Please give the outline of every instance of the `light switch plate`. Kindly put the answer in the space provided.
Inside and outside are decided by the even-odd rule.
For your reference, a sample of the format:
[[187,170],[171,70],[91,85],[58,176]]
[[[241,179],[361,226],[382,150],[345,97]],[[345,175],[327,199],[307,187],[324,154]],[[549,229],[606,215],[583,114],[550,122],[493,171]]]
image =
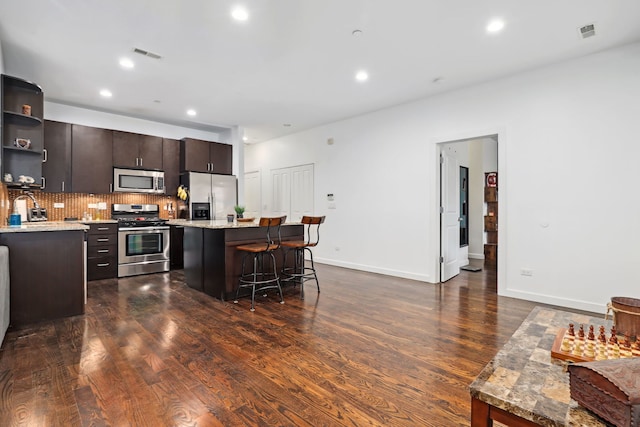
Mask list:
[[54,208],[64,208],[64,203],[54,203]]
[[97,208],[102,210],[106,210],[107,209],[107,205],[106,202],[100,202],[97,204]]
[[97,209],[97,204],[95,203],[89,203],[88,206],[89,209]]

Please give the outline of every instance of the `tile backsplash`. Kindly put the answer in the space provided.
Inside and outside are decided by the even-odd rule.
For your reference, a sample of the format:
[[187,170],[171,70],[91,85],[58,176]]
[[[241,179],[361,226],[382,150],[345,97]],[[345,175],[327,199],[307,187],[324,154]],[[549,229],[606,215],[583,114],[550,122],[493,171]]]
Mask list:
[[[111,204],[158,204],[160,208],[160,217],[164,219],[170,219],[170,210],[168,209],[171,203],[175,213],[172,217],[177,217],[179,208],[184,207],[184,202],[180,201],[175,197],[167,195],[162,196],[132,193],[91,194],[77,193],[50,193],[38,191],[33,191],[33,195],[41,207],[46,208],[49,221],[62,221],[66,218],[74,218],[82,219],[85,212],[91,215],[93,219],[111,219]],[[11,207],[15,198],[24,193],[20,190],[9,190],[8,193]],[[101,210],[94,208],[88,208],[89,204],[96,204],[105,202],[107,210]],[[27,199],[27,207],[32,207],[32,202]],[[64,208],[53,207],[63,204]]]

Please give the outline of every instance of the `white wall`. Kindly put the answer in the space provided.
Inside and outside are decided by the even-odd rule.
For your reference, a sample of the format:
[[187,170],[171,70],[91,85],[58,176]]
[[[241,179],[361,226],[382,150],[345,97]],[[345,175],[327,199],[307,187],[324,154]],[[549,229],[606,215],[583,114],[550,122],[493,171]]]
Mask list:
[[[498,133],[500,199],[499,206],[499,294],[601,312],[612,295],[640,297],[636,267],[638,256],[640,198],[634,188],[640,145],[636,142],[640,131],[640,44],[633,44],[556,65],[331,124],[250,147],[246,152],[246,170],[261,170],[263,174],[276,167],[308,163],[316,163],[316,214],[327,214],[320,244],[315,250],[317,261],[427,281],[436,281],[439,238],[437,209],[439,180],[436,143]],[[337,209],[327,210],[326,193],[335,193]],[[533,269],[533,277],[521,276],[521,268]],[[329,137],[335,138],[335,145],[326,145]]]
[[2,42],[0,40],[0,74],[1,74],[5,72],[3,56],[2,46]]
[[221,137],[219,133],[210,132],[151,121],[93,110],[46,101],[44,102],[44,115],[45,119],[101,128],[138,133],[175,139],[180,139],[184,137],[189,137],[199,139],[220,141]]

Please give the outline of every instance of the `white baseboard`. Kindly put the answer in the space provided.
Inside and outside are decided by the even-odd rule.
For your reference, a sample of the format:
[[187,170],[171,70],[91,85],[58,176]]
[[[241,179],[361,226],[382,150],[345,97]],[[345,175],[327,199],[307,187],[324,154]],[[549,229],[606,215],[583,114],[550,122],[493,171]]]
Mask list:
[[315,262],[346,268],[363,271],[408,279],[430,283],[434,283],[429,275],[409,272],[389,269],[366,265],[347,262],[339,261],[331,259],[321,258],[316,257]]
[[482,253],[479,254],[475,253],[469,253],[468,256],[468,258],[473,259],[479,259],[484,260],[484,254]]
[[543,294],[536,293],[517,290],[504,290],[499,287],[498,292],[499,295],[536,302],[567,308],[586,311],[595,313],[606,314],[606,305],[598,304],[586,301],[565,298]]

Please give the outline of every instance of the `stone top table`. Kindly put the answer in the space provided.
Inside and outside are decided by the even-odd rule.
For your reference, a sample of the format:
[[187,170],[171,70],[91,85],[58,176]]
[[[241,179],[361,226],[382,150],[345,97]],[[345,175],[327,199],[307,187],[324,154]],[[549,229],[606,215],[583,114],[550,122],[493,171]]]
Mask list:
[[603,325],[609,330],[612,324],[611,320],[546,308],[535,307],[506,344],[481,372],[474,382],[469,386],[472,400],[471,427],[493,426],[493,420],[512,426],[584,426],[595,427],[608,425],[605,421],[580,406],[570,398],[569,373],[565,371],[566,363],[551,357],[551,349],[555,338],[560,328],[567,328],[569,323],[574,323],[577,328],[580,324],[598,326]]

